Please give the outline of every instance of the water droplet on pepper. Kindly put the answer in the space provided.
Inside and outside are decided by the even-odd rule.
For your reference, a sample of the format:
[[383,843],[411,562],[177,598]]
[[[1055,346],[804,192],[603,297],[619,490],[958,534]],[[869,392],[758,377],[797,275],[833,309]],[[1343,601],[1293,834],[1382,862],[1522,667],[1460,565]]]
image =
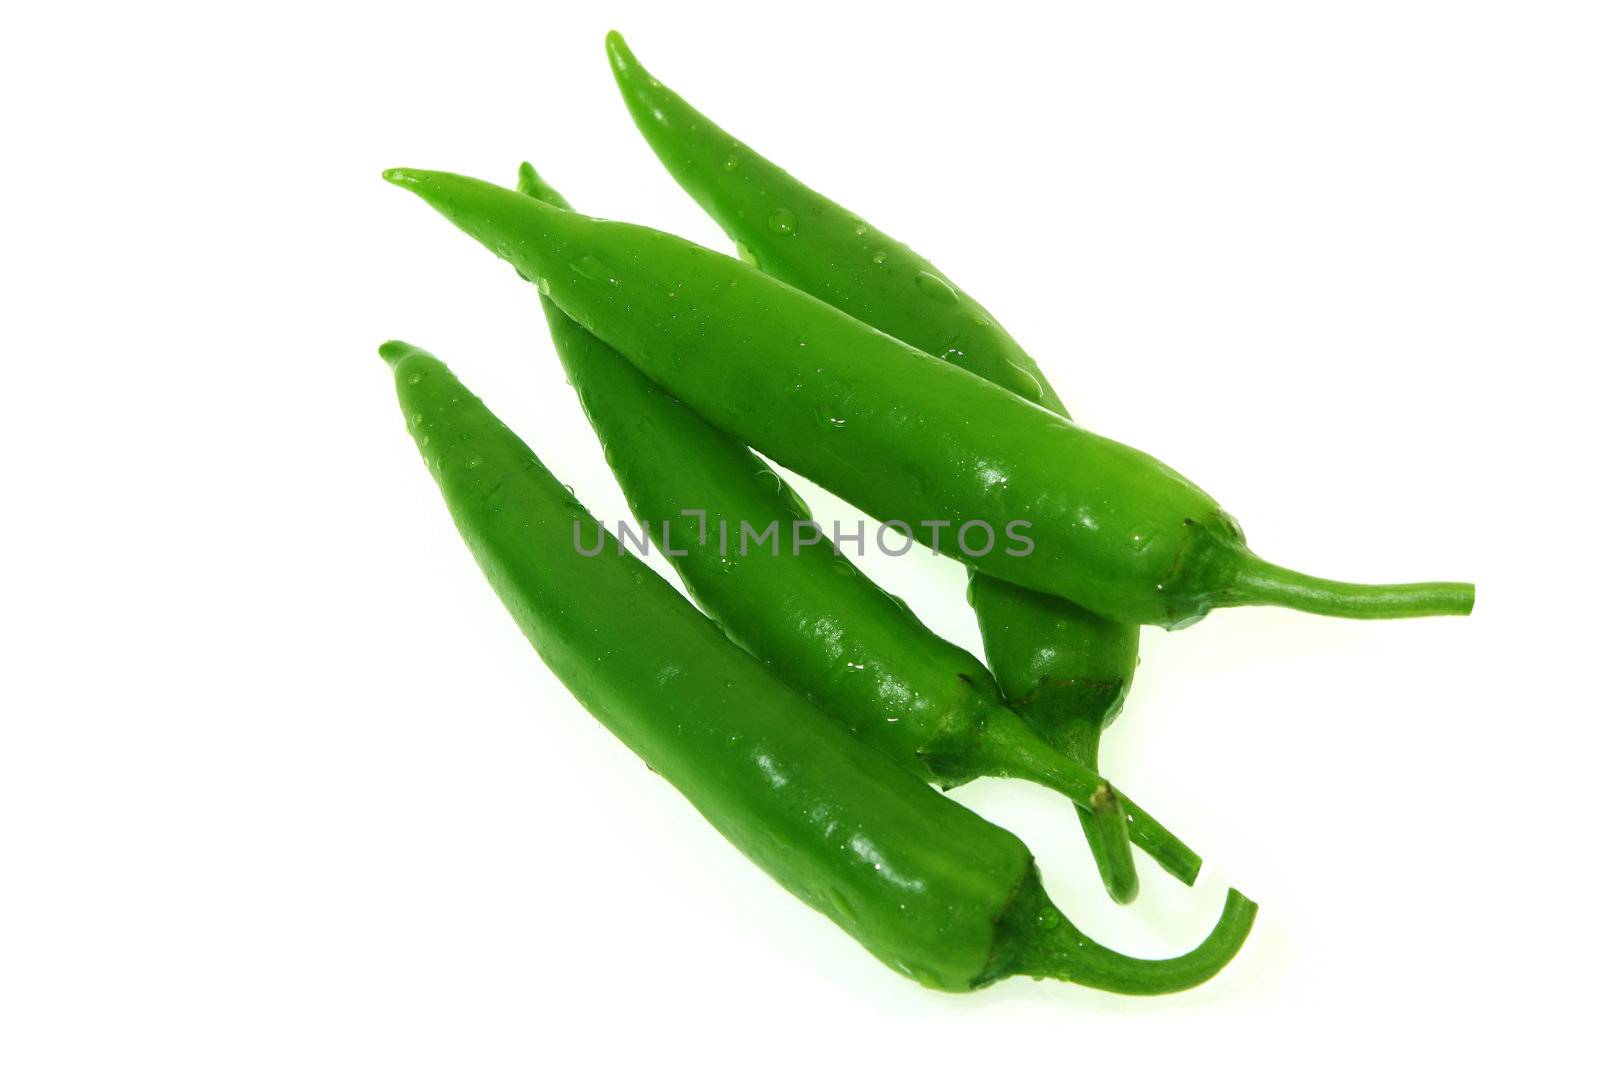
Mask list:
[[954,304],[958,302],[957,294],[947,281],[928,271],[919,271],[915,276],[915,283],[923,294],[941,303]]
[[773,232],[787,236],[793,236],[797,231],[797,220],[795,214],[787,208],[778,208],[771,212],[768,218],[768,228]]

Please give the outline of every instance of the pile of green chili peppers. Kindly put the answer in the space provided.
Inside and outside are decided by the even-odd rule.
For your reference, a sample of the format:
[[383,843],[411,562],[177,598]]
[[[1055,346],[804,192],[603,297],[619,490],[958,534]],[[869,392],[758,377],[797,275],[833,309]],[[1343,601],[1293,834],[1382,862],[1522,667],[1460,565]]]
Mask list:
[[[1035,362],[979,303],[927,261],[734,139],[643,69],[617,33],[606,39],[613,74],[636,125],[667,170],[735,242],[737,259],[651,229],[582,216],[527,163],[514,190],[446,173],[405,169],[386,172],[533,282],[557,352],[640,526],[679,572],[698,609],[624,548],[514,434],[435,357],[401,341],[383,345],[409,429],[468,546],[533,647],[583,704],[749,858],[893,968],[932,988],[965,992],[1014,974],[1056,978],[1129,995],[1174,992],[1207,980],[1237,954],[1257,906],[1233,889],[1211,934],[1185,955],[1159,960],[1128,958],[1088,939],[1047,898],[1028,847],[940,792],[983,775],[1027,779],[1071,800],[1108,895],[1125,904],[1138,894],[1134,846],[1189,886],[1201,859],[1097,770],[1100,735],[1121,710],[1137,659],[1139,626],[1186,627],[1217,607],[1265,603],[1360,619],[1471,613],[1471,584],[1354,585],[1298,574],[1253,555],[1236,521],[1199,488],[1151,456],[1077,427]],[[965,563],[987,664],[929,630],[900,599],[873,584],[815,524],[802,500],[765,458],[812,479],[885,524]]]

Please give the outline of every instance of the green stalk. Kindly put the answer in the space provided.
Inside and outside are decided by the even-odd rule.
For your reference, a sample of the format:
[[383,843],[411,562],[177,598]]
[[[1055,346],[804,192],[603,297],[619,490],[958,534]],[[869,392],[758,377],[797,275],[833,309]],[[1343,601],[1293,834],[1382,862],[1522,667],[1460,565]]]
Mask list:
[[1461,582],[1434,582],[1399,584],[1366,584],[1342,582],[1303,574],[1246,553],[1228,590],[1218,598],[1218,604],[1280,606],[1318,615],[1371,620],[1471,614],[1475,600],[1475,585]]
[[1047,898],[1035,877],[1027,878],[998,924],[997,957],[978,985],[1014,975],[1059,979],[1115,993],[1131,995],[1155,995],[1179,992],[1203,983],[1221,971],[1239,953],[1253,925],[1259,906],[1236,890],[1229,889],[1220,918],[1206,938],[1195,949],[1176,957],[1154,960],[1131,957],[1096,943],[1070,922]]

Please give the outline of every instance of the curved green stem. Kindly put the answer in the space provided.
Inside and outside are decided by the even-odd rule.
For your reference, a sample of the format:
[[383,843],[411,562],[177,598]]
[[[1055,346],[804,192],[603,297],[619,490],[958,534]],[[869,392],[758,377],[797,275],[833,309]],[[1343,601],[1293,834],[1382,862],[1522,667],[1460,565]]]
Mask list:
[[1359,619],[1386,619],[1471,614],[1474,605],[1475,587],[1472,583],[1448,582],[1378,585],[1341,582],[1306,575],[1265,561],[1253,555],[1245,555],[1221,602],[1231,605],[1275,605],[1322,615]]
[[1010,975],[1054,978],[1115,993],[1134,995],[1155,995],[1177,992],[1199,985],[1215,975],[1236,956],[1251,930],[1259,906],[1236,890],[1230,889],[1219,919],[1205,939],[1189,952],[1167,959],[1139,959],[1109,949],[1083,934],[1046,897],[1034,878],[1032,885],[1025,885],[1001,922],[996,968],[982,980],[991,981]]
[[1156,960],[1136,958],[1113,951],[1087,938],[1064,917],[1055,932],[1053,952],[1037,961],[1039,970],[1022,972],[1041,977],[1054,977],[1102,990],[1131,995],[1156,995],[1181,991],[1199,985],[1219,972],[1238,954],[1252,927],[1259,906],[1236,890],[1230,889],[1219,919],[1205,939],[1191,951],[1176,957]]

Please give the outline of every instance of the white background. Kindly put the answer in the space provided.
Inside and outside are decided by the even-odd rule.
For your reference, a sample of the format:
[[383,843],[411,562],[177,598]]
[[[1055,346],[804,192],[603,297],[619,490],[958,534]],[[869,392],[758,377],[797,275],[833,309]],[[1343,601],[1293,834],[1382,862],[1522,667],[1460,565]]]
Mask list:
[[[1153,4],[976,5],[417,4],[59,5],[6,15],[1,30],[5,498],[0,786],[0,1063],[507,1063],[679,1050],[708,1061],[1165,1062],[1197,1054],[1257,1063],[1377,1056],[1576,1058],[1593,993],[1595,477],[1598,39],[1591,5],[1531,3]],[[1365,625],[1262,609],[1225,612],[1182,634],[1149,633],[1133,700],[1105,746],[1107,771],[1211,859],[1201,888],[1185,893],[1148,866],[1141,902],[1121,911],[1100,894],[1070,811],[1035,788],[982,782],[954,794],[1034,845],[1053,896],[1091,933],[1135,954],[1181,951],[1208,927],[1229,883],[1261,901],[1259,928],[1234,966],[1197,992],[1146,1002],[1020,979],[962,998],[903,981],[769,882],[585,715],[529,651],[464,551],[402,425],[376,344],[398,335],[437,351],[606,519],[625,510],[555,361],[527,286],[378,172],[388,165],[439,167],[509,182],[527,156],[581,208],[727,244],[653,160],[614,93],[600,39],[615,24],[659,76],[763,152],[926,254],[1010,325],[1085,424],[1165,458],[1225,502],[1268,558],[1336,578],[1477,580],[1475,617]],[[942,633],[976,648],[957,566],[921,555],[867,565]],[[811,491],[821,519],[854,513]]]

